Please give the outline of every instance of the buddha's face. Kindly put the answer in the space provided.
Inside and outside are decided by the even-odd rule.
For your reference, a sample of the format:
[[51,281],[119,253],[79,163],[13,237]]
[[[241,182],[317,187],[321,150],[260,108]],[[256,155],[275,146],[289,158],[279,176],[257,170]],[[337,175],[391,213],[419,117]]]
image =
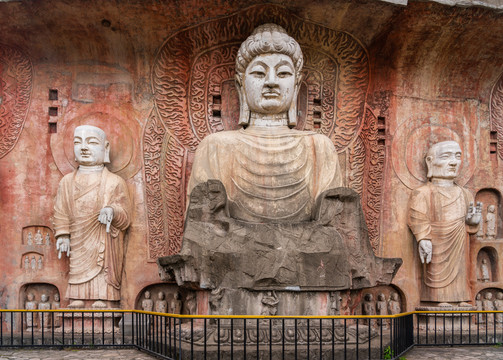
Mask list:
[[84,126],[76,127],[74,134],[74,151],[75,157],[79,165],[90,166],[97,165],[101,165],[105,163],[105,157],[109,147],[109,143],[108,142],[98,128],[91,126]]
[[257,56],[249,63],[243,76],[244,91],[250,111],[263,114],[277,114],[287,112],[293,99],[295,94],[296,78],[294,65],[290,57],[283,54],[271,53]]
[[426,159],[429,171],[428,172],[428,177],[436,179],[452,179],[456,178],[459,172],[461,163],[461,155],[462,157],[460,146],[456,142],[450,141],[435,144]]

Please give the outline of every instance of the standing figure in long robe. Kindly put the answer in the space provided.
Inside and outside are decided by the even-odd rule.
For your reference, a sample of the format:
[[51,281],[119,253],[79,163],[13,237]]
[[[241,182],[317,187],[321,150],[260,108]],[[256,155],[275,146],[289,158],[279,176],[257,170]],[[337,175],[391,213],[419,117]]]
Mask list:
[[458,175],[461,162],[461,150],[459,144],[453,141],[445,141],[433,145],[429,150],[425,159],[428,169],[428,183],[415,190],[411,196],[409,203],[408,224],[418,243],[420,259],[423,264],[423,283],[420,301],[439,303],[440,306],[448,306],[458,302],[462,306],[466,306],[471,297],[467,273],[469,261],[468,256],[468,232],[473,233],[477,232],[477,226],[481,219],[481,203],[475,208],[473,204],[473,196],[465,189],[455,184],[454,180]]
[[123,261],[124,234],[130,223],[131,206],[129,194],[125,181],[120,177],[108,171],[104,164],[109,162],[109,143],[104,132],[97,127],[85,125],[76,128],[74,135],[74,153],[79,166],[77,170],[65,176],[60,183],[55,203],[54,227],[57,240],[56,246],[59,251],[59,258],[65,251],[70,258],[69,282],[66,297],[71,300],[69,307],[81,308],[86,305],[85,301],[92,300],[94,308],[115,307],[120,299],[120,291]]

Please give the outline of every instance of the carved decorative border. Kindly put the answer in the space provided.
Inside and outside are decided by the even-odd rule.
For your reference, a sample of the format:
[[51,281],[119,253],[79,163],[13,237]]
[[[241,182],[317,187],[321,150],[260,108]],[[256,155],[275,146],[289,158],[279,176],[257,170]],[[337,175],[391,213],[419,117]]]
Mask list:
[[[357,139],[363,118],[369,79],[369,67],[367,52],[360,43],[349,34],[329,29],[297,18],[284,7],[273,5],[251,7],[229,17],[201,24],[174,34],[162,45],[155,59],[152,70],[152,85],[156,107],[147,123],[144,140],[147,211],[149,230],[149,256],[152,261],[158,257],[177,252],[181,244],[186,180],[189,173],[192,155],[200,141],[211,132],[223,130],[225,125],[212,115],[209,88],[219,82],[211,76],[219,77],[223,80],[234,73],[234,59],[238,46],[259,24],[274,22],[284,27],[300,44],[304,51],[306,75],[314,76],[321,66],[334,69],[324,72],[323,86],[316,90],[321,92],[321,107],[323,114],[318,131],[330,137],[339,152],[343,152]],[[159,142],[146,135],[163,133],[169,140],[164,139],[163,155],[155,156]],[[306,124],[312,123],[313,95],[309,89]],[[162,172],[162,176],[154,176],[153,170]],[[169,245],[159,245],[165,240]],[[164,230],[166,239],[162,240]]]
[[491,94],[490,109],[491,131],[496,131],[497,148],[497,152],[500,158],[503,159],[503,73],[499,78],[494,86]]
[[362,177],[363,181],[363,189],[361,201],[367,224],[371,245],[375,253],[378,253],[380,242],[380,220],[382,200],[382,188],[384,179],[385,159],[385,144],[379,142],[378,131],[378,122],[376,116],[367,108],[365,119],[362,130],[359,136],[365,148],[365,170]]
[[0,104],[0,159],[8,153],[14,148],[22,131],[29,107],[31,98],[33,73],[31,61],[20,51],[15,48],[0,44],[0,95],[1,99]]

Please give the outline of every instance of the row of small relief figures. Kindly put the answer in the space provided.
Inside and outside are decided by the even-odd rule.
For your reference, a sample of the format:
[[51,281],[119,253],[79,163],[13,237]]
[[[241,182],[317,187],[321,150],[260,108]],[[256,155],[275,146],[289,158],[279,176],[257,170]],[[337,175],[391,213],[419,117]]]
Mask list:
[[[32,244],[39,245],[44,245],[44,239],[42,234],[40,230],[36,230],[38,231],[35,234],[34,239],[31,232],[28,233],[27,238],[27,245],[34,245]],[[45,245],[49,246],[51,242],[49,233],[46,233],[45,238]]]
[[[53,313],[45,313],[39,312],[35,313],[29,312],[26,315],[26,328],[49,328],[53,326],[56,328],[61,326],[60,318]],[[60,298],[58,293],[55,293],[53,296],[54,301],[50,302],[50,297],[46,294],[42,294],[39,302],[37,302],[34,294],[30,292],[27,295],[25,305],[25,310],[43,310],[60,309]]]
[[[476,309],[480,311],[503,311],[503,292],[497,292],[495,301],[493,299],[493,292],[487,291],[484,295],[484,300],[481,299],[481,293],[477,294],[475,301]],[[503,323],[503,313],[497,313],[493,314],[487,314],[487,319],[485,314],[477,314],[476,319],[476,323],[485,323],[486,321],[491,324],[494,320],[497,323]]]
[[31,256],[31,261],[28,254],[27,256],[24,257],[24,270],[29,270],[31,269],[32,271],[37,270],[41,270],[43,267],[43,259],[40,255],[38,261],[33,254],[32,258]]
[[141,306],[143,311],[153,311],[161,313],[181,314],[184,308],[188,314],[193,315],[196,313],[197,304],[195,294],[191,293],[188,294],[184,304],[181,299],[181,295],[177,290],[169,304],[165,297],[165,293],[163,291],[159,291],[157,295],[157,300],[152,300],[151,297],[150,291],[146,290],[144,294],[144,298],[142,301]]
[[486,217],[485,222],[485,233],[484,230],[483,222],[480,223],[478,231],[476,234],[477,239],[481,240],[485,237],[486,240],[495,240],[497,234],[496,219],[497,221],[496,206],[494,205],[488,205]]
[[368,293],[364,295],[364,301],[362,305],[362,315],[393,315],[401,313],[401,305],[399,299],[398,293],[392,292],[390,295],[389,299],[387,302],[384,293],[380,293],[377,297],[377,301],[375,302],[372,294]]

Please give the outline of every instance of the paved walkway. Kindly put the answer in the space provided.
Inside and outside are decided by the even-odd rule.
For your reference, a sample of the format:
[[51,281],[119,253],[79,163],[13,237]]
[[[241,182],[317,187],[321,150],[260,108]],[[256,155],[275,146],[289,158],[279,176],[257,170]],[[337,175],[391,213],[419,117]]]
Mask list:
[[132,349],[120,349],[86,350],[56,350],[34,349],[23,349],[21,350],[0,350],[0,359],[3,360],[7,359],[26,360],[112,360],[152,360],[156,358],[138,350]]
[[[156,358],[138,350],[126,349],[81,350],[61,350],[23,349],[21,350],[0,350],[0,360],[84,360],[117,360],[121,359],[136,360],[154,360]],[[467,346],[463,347],[415,347],[403,356],[407,360],[492,360],[503,359],[503,347],[489,346]]]
[[404,355],[406,360],[483,360],[490,359],[494,360],[499,359],[503,359],[503,346],[460,346],[458,347],[415,347]]

